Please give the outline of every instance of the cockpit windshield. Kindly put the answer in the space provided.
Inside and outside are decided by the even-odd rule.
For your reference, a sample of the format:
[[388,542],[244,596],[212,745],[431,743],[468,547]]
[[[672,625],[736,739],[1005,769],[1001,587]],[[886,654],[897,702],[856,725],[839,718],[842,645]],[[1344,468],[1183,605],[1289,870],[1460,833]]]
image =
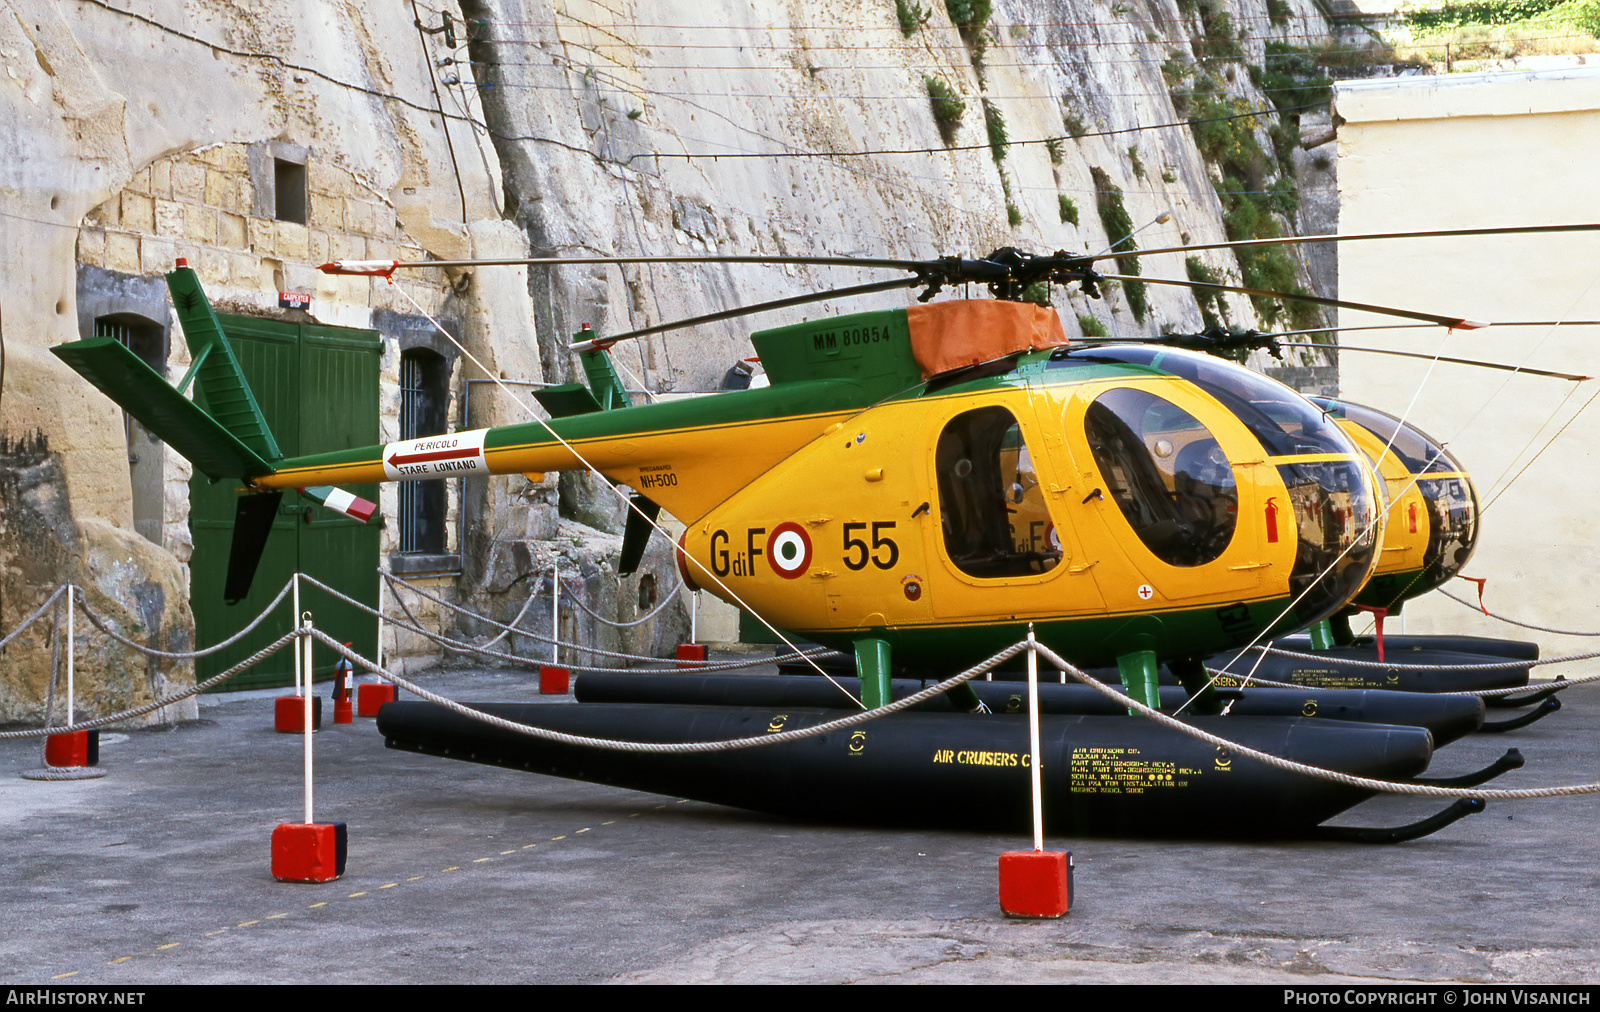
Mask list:
[[1331,398],[1312,397],[1312,403],[1336,417],[1346,418],[1379,437],[1410,474],[1460,472],[1464,470],[1456,459],[1440,444],[1414,427],[1389,414],[1369,407]]
[[1159,346],[1118,345],[1055,352],[1051,359],[1051,365],[1112,361],[1147,366],[1190,381],[1221,402],[1247,426],[1271,457],[1323,453],[1351,454],[1356,451],[1334,423],[1330,423],[1307,400],[1281,384],[1235,364],[1202,354]]

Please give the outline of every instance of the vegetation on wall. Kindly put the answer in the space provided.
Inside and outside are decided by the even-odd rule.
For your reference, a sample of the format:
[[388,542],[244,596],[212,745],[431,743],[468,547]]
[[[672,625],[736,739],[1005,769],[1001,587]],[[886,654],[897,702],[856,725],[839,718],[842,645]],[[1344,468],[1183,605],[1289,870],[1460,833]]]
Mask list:
[[990,40],[985,29],[992,15],[992,0],[945,0],[946,10],[968,50],[971,61],[982,82],[983,60]]
[[1058,194],[1058,202],[1060,221],[1064,224],[1070,224],[1076,227],[1080,224],[1078,210],[1074,201],[1063,194]]
[[987,99],[983,99],[982,103],[988,140],[994,162],[998,165],[1005,159],[1007,152],[1008,134],[1002,111]]
[[925,24],[930,14],[929,10],[909,0],[895,0],[896,15],[899,27],[903,35],[908,38],[914,35],[917,30]]
[[955,136],[966,107],[965,103],[943,79],[927,75],[924,79],[926,89],[929,96],[936,125],[945,144],[949,145],[954,143]]
[[1021,224],[1023,219],[1020,209],[1015,202],[1009,182],[1003,169],[1000,169],[1000,176],[1007,214],[1008,225],[1015,227]]
[[[1326,101],[1331,83],[1307,54],[1285,43],[1268,42],[1268,67],[1248,66],[1248,73],[1280,112],[1263,127],[1252,103],[1227,91],[1224,79],[1214,65],[1196,66],[1175,50],[1161,67],[1177,108],[1187,116],[1196,146],[1217,175],[1212,181],[1222,205],[1224,230],[1230,240],[1279,238],[1298,210],[1292,155],[1299,141],[1300,107]],[[1280,247],[1242,247],[1236,251],[1244,286],[1301,294],[1296,261]],[[1251,296],[1259,319],[1270,327],[1286,319],[1298,326],[1319,326],[1320,312],[1309,303],[1262,296]],[[1221,316],[1220,303],[1209,305],[1197,297],[1208,325]],[[1190,270],[1206,269],[1204,263],[1193,261]],[[1265,133],[1272,150],[1263,145],[1259,133]]]
[[1195,55],[1202,60],[1219,61],[1225,60],[1242,61],[1245,53],[1240,44],[1240,35],[1236,35],[1231,16],[1223,5],[1224,0],[1195,0],[1201,24],[1201,37],[1194,42]]
[[[1113,183],[1107,173],[1097,167],[1091,167],[1091,174],[1096,191],[1097,208],[1102,225],[1113,252],[1124,254],[1138,249],[1132,235],[1134,228],[1123,202],[1121,189]],[[1143,322],[1148,313],[1147,286],[1141,281],[1124,282],[1124,292],[1129,306],[1138,321]],[[1139,258],[1124,255],[1115,257],[1120,274],[1137,276],[1141,273]]]
[[[1204,327],[1208,329],[1219,326],[1228,319],[1227,305],[1223,298],[1223,293],[1194,288],[1193,293],[1202,315]],[[1185,262],[1185,269],[1188,280],[1200,284],[1218,285],[1224,283],[1220,275],[1210,267],[1198,256],[1189,256]]]
[[1086,338],[1107,336],[1107,332],[1103,324],[1094,316],[1087,314],[1077,314],[1077,320],[1081,333]]

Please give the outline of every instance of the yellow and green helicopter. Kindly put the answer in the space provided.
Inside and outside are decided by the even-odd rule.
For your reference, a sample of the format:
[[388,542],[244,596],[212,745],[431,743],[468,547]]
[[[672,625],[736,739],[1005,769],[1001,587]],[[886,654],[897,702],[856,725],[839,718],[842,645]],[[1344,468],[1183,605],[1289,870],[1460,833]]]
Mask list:
[[[685,579],[797,635],[855,653],[868,706],[883,702],[895,664],[934,669],[974,662],[1023,637],[1031,624],[1042,641],[1079,665],[1118,665],[1131,692],[1153,702],[1157,663],[1166,662],[1199,687],[1200,658],[1326,619],[1346,606],[1380,566],[1384,496],[1359,436],[1288,388],[1226,359],[1159,344],[1070,346],[1053,311],[1019,299],[1036,282],[1096,284],[1121,277],[1094,271],[1095,256],[1035,256],[1004,248],[983,259],[892,260],[839,257],[610,257],[516,261],[541,264],[699,261],[826,264],[892,269],[909,275],[604,338],[584,330],[575,346],[590,381],[541,391],[550,419],[294,458],[281,455],[193,271],[181,263],[167,278],[194,364],[177,389],[109,337],[59,345],[53,351],[212,478],[242,479],[227,596],[237,600],[248,586],[281,495],[290,490],[362,521],[376,508],[339,487],[377,482],[590,468],[635,492],[623,554],[637,560],[659,509],[685,524],[677,556]],[[605,351],[617,340],[767,309],[904,287],[924,287],[920,304],[757,331],[751,338],[770,382],[768,387],[663,403],[631,405]],[[943,286],[986,283],[996,299],[928,302]],[[1450,327],[1475,326],[1464,319],[1311,298]],[[390,274],[403,264],[345,261],[323,266],[332,273]]]

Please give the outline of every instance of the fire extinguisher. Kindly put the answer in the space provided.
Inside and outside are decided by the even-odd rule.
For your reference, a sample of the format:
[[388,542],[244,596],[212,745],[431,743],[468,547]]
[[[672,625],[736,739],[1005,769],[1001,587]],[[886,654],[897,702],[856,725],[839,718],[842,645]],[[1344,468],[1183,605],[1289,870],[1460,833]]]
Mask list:
[[[341,655],[336,663],[333,691],[334,713],[335,723],[352,723],[353,717],[351,697],[354,671],[352,663],[348,658]],[[348,648],[352,646],[352,642],[345,642],[344,646]]]
[[1277,520],[1279,510],[1276,504],[1276,497],[1269,497],[1265,507],[1265,518],[1267,543],[1277,543],[1279,540]]

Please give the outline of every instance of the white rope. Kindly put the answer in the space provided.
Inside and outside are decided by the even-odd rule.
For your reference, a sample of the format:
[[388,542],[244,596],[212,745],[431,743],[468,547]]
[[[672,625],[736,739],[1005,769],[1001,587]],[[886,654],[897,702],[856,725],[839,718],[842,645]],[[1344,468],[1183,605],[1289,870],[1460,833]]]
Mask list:
[[[671,543],[671,537],[661,525],[643,512],[619,486],[615,485],[571,444],[560,435],[492,371],[488,369],[413,298],[402,285],[396,284],[390,275],[390,284],[445,336],[453,345],[487,377],[491,379],[561,446],[589,471],[598,477],[602,485],[618,497],[625,508],[631,510]],[[697,559],[675,546],[676,555],[687,565],[691,564],[726,594],[727,598],[757,619],[782,642],[803,659],[798,646],[748,604],[713,572]],[[819,666],[807,661],[817,673],[830,681],[849,698],[855,699]],[[858,707],[866,705],[856,700]]]
[[257,628],[284,599],[292,588],[292,578],[251,622],[234,634],[212,646],[194,651],[168,652],[139,644],[116,631],[109,620],[100,616],[88,606],[81,588],[77,588],[76,599],[92,624],[114,640],[131,649],[149,656],[172,660],[188,660],[208,656],[235,644]]
[[1473,798],[1502,800],[1565,796],[1600,793],[1600,782],[1561,787],[1512,790],[1488,790],[1448,788],[1419,784],[1404,784],[1368,779],[1295,762],[1252,749],[1184,723],[1145,705],[1134,698],[1096,680],[1060,657],[1047,647],[1038,645],[1039,655],[1061,670],[1106,696],[1161,725],[1207,743],[1225,748],[1231,753],[1252,758],[1274,767],[1354,787],[1386,793],[1451,798]]
[[[456,640],[428,630],[419,623],[397,594],[396,603],[406,614],[408,621],[381,614],[370,606],[302,574],[301,579],[333,597],[369,614],[382,617],[385,622],[430,639],[451,652],[461,654],[476,654],[529,666],[549,665],[549,660],[488,649],[477,644]],[[820,658],[835,653],[825,648],[817,648],[805,652],[752,659],[747,661],[712,664],[695,662],[694,670],[704,672],[743,669],[810,658]],[[665,659],[644,655],[626,654],[557,641],[559,646],[626,660],[640,660],[655,665],[666,664]],[[478,618],[483,622],[503,628],[509,628],[492,620],[433,596],[396,578],[390,578],[395,582],[405,586],[440,604]],[[590,666],[567,663],[562,666],[575,671],[611,672],[619,669],[615,666]],[[628,669],[644,673],[681,670],[675,665],[671,667],[639,668]],[[517,629],[515,634],[549,643],[550,638]]]
[[48,608],[67,590],[68,584],[62,584],[53,591],[31,616],[25,619],[14,629],[3,638],[0,638],[0,650],[3,648],[41,617]]
[[523,724],[480,711],[415,685],[391,673],[376,669],[372,662],[348,649],[323,632],[313,629],[311,634],[345,657],[374,671],[377,675],[418,696],[461,715],[513,733],[569,745],[651,754],[677,754],[725,751],[785,743],[848,728],[899,712],[962,684],[1004,662],[1027,648],[1026,642],[1018,643],[974,667],[884,707],[864,710],[846,717],[805,728],[741,739],[682,743],[644,743],[573,735]]
[[1600,636],[1600,632],[1574,631],[1536,625],[1516,620],[1488,610],[1456,596],[1441,588],[1438,592],[1476,612],[1484,614],[1501,622],[1528,629],[1555,634],[1580,637],[1593,637]]
[[[571,595],[571,603],[593,618],[608,626],[615,628],[631,628],[642,624],[652,619],[674,601],[683,584],[680,577],[672,590],[664,594],[660,602],[648,613],[631,621],[623,622],[610,619],[592,610],[576,595]],[[574,581],[568,580],[568,587],[572,586]],[[586,580],[583,585],[586,590]]]
[[219,684],[259,662],[305,634],[301,631],[291,631],[238,664],[215,676],[178,693],[136,708],[66,726],[0,732],[0,740],[38,737],[97,728],[123,720],[141,716],[199,694]]

